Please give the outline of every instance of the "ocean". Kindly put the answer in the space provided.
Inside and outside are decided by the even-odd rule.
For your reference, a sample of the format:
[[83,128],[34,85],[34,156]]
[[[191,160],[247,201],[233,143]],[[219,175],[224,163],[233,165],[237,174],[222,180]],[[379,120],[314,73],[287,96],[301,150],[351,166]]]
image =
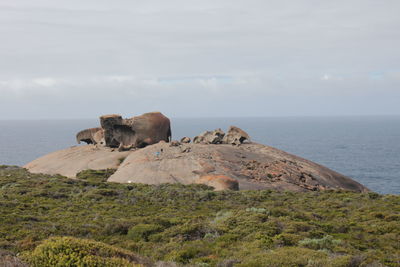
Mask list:
[[[374,117],[324,117],[238,118],[171,118],[173,139],[179,139],[184,136],[192,137],[206,130],[221,128],[226,131],[230,125],[235,125],[248,132],[253,141],[275,147],[321,164],[352,178],[376,192],[384,194],[400,194],[400,116],[378,116]],[[88,119],[86,120],[30,120],[0,121],[0,165],[17,165],[21,166],[38,157],[57,150],[76,145],[75,135],[78,131],[86,128],[95,127],[99,124],[97,119]]]

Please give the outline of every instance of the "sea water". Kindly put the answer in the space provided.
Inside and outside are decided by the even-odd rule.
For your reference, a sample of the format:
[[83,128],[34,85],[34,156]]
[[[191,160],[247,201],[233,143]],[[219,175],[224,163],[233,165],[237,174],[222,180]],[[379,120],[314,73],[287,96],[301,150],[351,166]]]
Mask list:
[[[173,139],[179,139],[184,136],[192,137],[206,130],[221,128],[226,131],[230,125],[235,125],[248,132],[253,141],[275,147],[321,164],[352,178],[376,192],[387,194],[400,194],[400,116],[378,116],[374,117],[293,117],[271,118],[172,118],[172,129]],[[76,145],[75,134],[82,129],[93,127],[97,127],[99,123],[97,119],[89,119],[85,120],[30,120],[0,121],[0,164],[21,166],[38,157],[53,151]]]

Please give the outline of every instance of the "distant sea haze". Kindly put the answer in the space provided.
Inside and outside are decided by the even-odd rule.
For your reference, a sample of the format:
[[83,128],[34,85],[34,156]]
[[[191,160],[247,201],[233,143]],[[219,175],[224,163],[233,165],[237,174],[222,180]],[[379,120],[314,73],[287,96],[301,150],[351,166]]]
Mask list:
[[[253,141],[275,147],[321,164],[352,178],[376,192],[386,194],[400,194],[400,116],[378,116],[374,117],[306,117],[254,118],[171,118],[173,139],[179,139],[184,136],[192,137],[206,130],[221,128],[226,131],[230,125],[238,126],[249,133]],[[76,145],[75,135],[79,130],[98,126],[99,122],[96,118],[91,120],[60,120],[0,121],[0,164],[21,166],[34,159],[53,151]]]

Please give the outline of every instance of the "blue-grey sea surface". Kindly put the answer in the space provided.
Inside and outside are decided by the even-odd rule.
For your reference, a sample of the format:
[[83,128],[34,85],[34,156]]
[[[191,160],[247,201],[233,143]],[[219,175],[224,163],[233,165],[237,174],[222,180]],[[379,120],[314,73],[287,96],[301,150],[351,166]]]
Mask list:
[[[377,116],[375,117],[293,117],[271,118],[178,118],[172,119],[172,125],[173,139],[179,139],[184,136],[192,137],[206,130],[221,128],[226,131],[230,125],[235,125],[247,131],[255,142],[273,146],[288,152],[314,161],[350,177],[376,192],[387,194],[400,194],[400,116]],[[89,119],[85,120],[30,120],[0,121],[0,164],[13,165],[23,165],[38,157],[53,151],[76,145],[75,134],[82,129],[95,127],[99,124],[97,119]]]

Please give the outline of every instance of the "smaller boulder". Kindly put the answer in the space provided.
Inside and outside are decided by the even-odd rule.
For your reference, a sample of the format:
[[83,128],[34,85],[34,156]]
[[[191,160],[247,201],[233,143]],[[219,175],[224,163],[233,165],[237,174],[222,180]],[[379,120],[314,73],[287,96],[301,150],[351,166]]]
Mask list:
[[239,190],[239,184],[237,180],[227,176],[223,175],[206,175],[201,177],[195,182],[198,184],[203,184],[214,187],[215,191],[230,190],[235,190],[235,191]]
[[175,140],[174,140],[170,142],[170,145],[171,147],[176,146],[174,147],[181,145],[181,143],[179,141]]
[[213,131],[206,131],[199,135],[195,137],[194,136],[193,143],[202,144],[221,144],[225,135],[225,134],[220,128]]
[[191,142],[191,138],[187,137],[183,137],[180,141],[182,143],[190,143]]
[[230,126],[230,127],[227,134],[224,137],[222,143],[226,144],[239,145],[243,143],[245,140],[250,141],[250,137],[249,136],[246,132],[239,128],[235,126]]

